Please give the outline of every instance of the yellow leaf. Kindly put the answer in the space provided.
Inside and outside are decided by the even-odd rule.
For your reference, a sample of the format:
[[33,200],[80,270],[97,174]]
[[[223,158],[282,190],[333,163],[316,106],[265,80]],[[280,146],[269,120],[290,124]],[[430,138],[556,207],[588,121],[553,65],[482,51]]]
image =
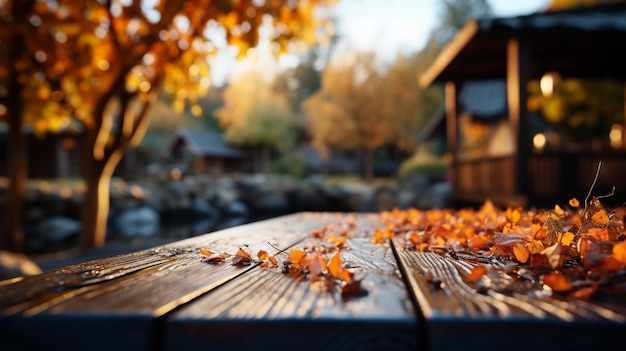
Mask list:
[[327,268],[330,273],[333,277],[337,277],[340,275],[341,271],[342,262],[339,249],[332,255],[332,256],[329,262],[328,261],[328,266]]
[[554,214],[555,214],[557,219],[559,219],[563,218],[565,214],[563,209],[557,204],[554,209]]
[[209,256],[213,254],[213,252],[209,250],[205,249],[201,249],[200,248],[199,253],[206,256]]
[[515,256],[515,257],[519,262],[523,263],[527,262],[528,259],[530,255],[530,253],[523,243],[519,242],[517,242],[513,247],[513,252]]
[[567,231],[569,232],[563,233],[560,239],[560,243],[565,246],[569,246],[572,242],[573,241],[575,236],[574,233]]
[[605,226],[608,224],[609,220],[605,210],[601,209],[592,216],[592,222],[596,225],[601,226]]

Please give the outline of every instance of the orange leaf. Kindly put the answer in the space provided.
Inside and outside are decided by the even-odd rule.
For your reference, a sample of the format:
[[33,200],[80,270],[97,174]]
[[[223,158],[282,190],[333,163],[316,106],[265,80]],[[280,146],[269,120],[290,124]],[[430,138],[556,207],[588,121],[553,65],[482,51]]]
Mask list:
[[324,233],[317,229],[313,229],[315,230],[312,230],[312,236],[316,238],[318,238],[320,239],[324,237]]
[[626,264],[626,241],[623,241],[613,246],[612,251],[613,257],[618,261],[623,264]]
[[212,251],[205,249],[201,249],[200,248],[199,253],[206,256],[210,256],[214,253]]
[[594,225],[601,226],[605,226],[608,224],[609,220],[608,215],[607,215],[605,210],[602,209],[598,211],[592,216],[592,221]]
[[335,247],[341,247],[345,246],[345,239],[342,237],[338,237],[334,236],[328,238],[327,241],[333,243]]
[[259,252],[257,254],[258,259],[262,261],[267,260],[269,256],[267,252],[263,250],[259,250]]
[[470,237],[467,242],[468,246],[470,249],[475,251],[488,249],[489,245],[489,242],[487,238],[481,235],[475,235],[471,237]]
[[374,244],[382,244],[385,242],[384,238],[384,234],[381,230],[377,229],[376,229],[374,233],[374,236],[371,241]]
[[527,262],[528,259],[530,255],[530,253],[523,243],[519,242],[518,242],[514,244],[513,248],[513,252],[515,256],[515,257],[519,262],[523,263]]
[[249,258],[251,259],[252,257],[250,253],[240,248],[239,249],[235,256],[239,256]]
[[565,277],[560,273],[553,271],[543,276],[543,283],[549,287],[554,291],[560,292],[565,291],[571,290],[572,286]]
[[300,265],[302,260],[303,262],[306,256],[306,252],[302,250],[295,249],[291,249],[293,250],[290,250],[289,261],[291,261],[293,264]]
[[569,202],[570,206],[575,207],[579,207],[580,205],[579,201],[577,200],[579,199],[573,198],[569,200]]
[[470,281],[474,281],[480,278],[487,273],[487,269],[486,267],[482,265],[478,265],[472,269],[468,277],[468,278]]
[[232,260],[232,265],[236,265],[239,264],[243,265],[247,265],[252,263],[252,258],[251,254],[244,250],[240,248],[239,249],[237,253],[236,253],[234,258]]
[[277,265],[277,259],[273,256],[269,256],[268,260],[274,265]]
[[338,249],[331,257],[329,262],[328,263],[328,270],[333,277],[337,278],[341,272],[342,261],[341,259],[340,252]]

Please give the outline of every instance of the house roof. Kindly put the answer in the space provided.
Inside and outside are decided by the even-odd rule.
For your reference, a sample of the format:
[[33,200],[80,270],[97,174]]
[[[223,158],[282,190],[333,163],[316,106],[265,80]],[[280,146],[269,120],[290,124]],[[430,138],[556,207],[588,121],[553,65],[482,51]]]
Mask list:
[[188,150],[196,155],[209,156],[228,158],[243,158],[247,156],[245,152],[231,147],[224,143],[223,139],[223,135],[221,132],[212,130],[195,130],[184,128],[179,128],[166,146],[166,151],[171,153],[171,149],[181,140],[185,142]]
[[530,50],[529,70],[531,78],[538,78],[548,71],[557,71],[564,77],[611,77],[626,80],[626,6],[622,3],[551,12],[544,12],[521,16],[479,19],[468,21],[455,37],[442,51],[431,66],[420,78],[420,84],[425,87],[437,81],[462,81],[480,79],[501,79],[506,77],[507,47],[510,38],[517,38],[522,42],[527,43]]

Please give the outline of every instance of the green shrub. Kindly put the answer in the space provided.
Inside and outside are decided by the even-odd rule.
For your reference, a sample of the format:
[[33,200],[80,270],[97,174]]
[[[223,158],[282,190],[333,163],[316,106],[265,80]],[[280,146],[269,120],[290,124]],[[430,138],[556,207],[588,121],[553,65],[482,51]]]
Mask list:
[[416,174],[425,174],[432,178],[444,178],[449,168],[449,163],[445,156],[437,156],[424,152],[417,152],[411,157],[403,162],[398,169],[398,177],[407,177]]
[[292,176],[296,178],[300,178],[304,177],[305,173],[305,163],[301,155],[295,152],[287,152],[289,153],[284,153],[272,161],[271,167],[271,171],[273,174],[284,175],[288,175]]

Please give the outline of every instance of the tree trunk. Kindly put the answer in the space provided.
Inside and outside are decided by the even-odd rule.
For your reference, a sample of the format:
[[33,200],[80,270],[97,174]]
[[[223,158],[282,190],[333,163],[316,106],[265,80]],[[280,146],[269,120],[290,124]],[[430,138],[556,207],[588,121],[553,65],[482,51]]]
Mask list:
[[[86,140],[87,146],[83,149],[87,151],[83,158],[85,187],[84,201],[82,212],[81,231],[80,244],[82,249],[88,249],[101,247],[105,245],[107,224],[110,207],[110,185],[113,174],[121,159],[125,152],[123,149],[116,149],[107,157],[101,160],[95,158],[92,151],[94,147],[92,143]],[[89,134],[97,134],[90,130]],[[89,136],[87,140],[92,139]]]
[[21,129],[21,103],[16,100],[10,102],[9,113],[9,129],[8,146],[10,151],[9,158],[9,175],[10,183],[8,195],[8,200],[4,214],[5,218],[5,245],[7,250],[15,252],[24,252],[24,237],[22,228],[24,203],[24,194],[26,183],[28,170],[27,159],[27,147],[26,138]]
[[[82,249],[96,248],[104,246],[106,239],[106,232],[110,203],[110,182],[114,172],[125,153],[138,144],[143,137],[150,121],[148,113],[151,102],[146,102],[140,112],[136,114],[127,111],[129,96],[121,96],[122,115],[124,119],[131,118],[133,127],[124,132],[113,133],[114,142],[109,144],[98,140],[101,135],[108,135],[105,140],[111,136],[111,126],[110,119],[114,117],[106,110],[105,106],[117,97],[111,94],[98,105],[95,113],[96,127],[88,128],[85,133],[83,163],[84,178],[86,186],[82,211],[80,245]],[[120,123],[124,126],[124,120]],[[156,89],[153,94],[157,94]]]
[[10,251],[17,252],[24,252],[23,216],[24,204],[24,193],[28,176],[28,166],[27,162],[28,156],[26,138],[21,129],[22,123],[23,104],[20,93],[24,87],[18,78],[19,72],[17,72],[15,64],[25,52],[25,35],[22,24],[27,23],[27,16],[31,11],[34,4],[33,0],[15,2],[12,11],[12,20],[18,29],[12,39],[10,46],[10,64],[8,68],[8,96],[5,103],[7,108],[9,131],[8,141],[9,159],[9,177],[10,183],[6,208],[4,212],[5,248]]

